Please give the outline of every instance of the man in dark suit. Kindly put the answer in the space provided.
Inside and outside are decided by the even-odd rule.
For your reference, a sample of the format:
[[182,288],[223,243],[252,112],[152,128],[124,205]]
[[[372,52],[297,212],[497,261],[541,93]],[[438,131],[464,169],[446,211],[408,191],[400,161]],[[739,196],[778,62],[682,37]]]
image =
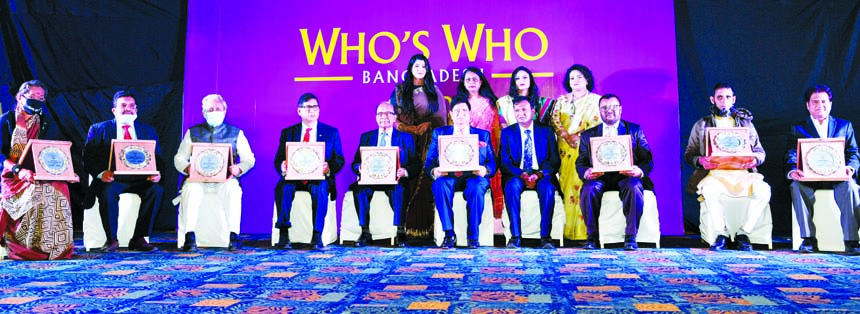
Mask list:
[[[398,131],[392,126],[396,116],[393,106],[386,101],[378,104],[376,112],[376,121],[378,125],[378,129],[363,133],[360,138],[360,146],[357,150],[352,165],[352,169],[355,174],[361,176],[362,161],[360,152],[362,147],[399,147],[399,166],[396,175],[399,180],[405,177],[414,176],[418,174],[422,165],[417,158],[413,139],[411,134]],[[395,246],[406,247],[405,213],[406,207],[403,203],[405,191],[402,185],[404,181],[398,181],[397,185],[359,185],[355,182],[352,187],[355,206],[362,232],[355,244],[358,247],[366,246],[372,240],[369,230],[369,220],[370,204],[374,191],[384,191],[394,212],[394,219],[393,223],[397,228],[397,235],[395,239]]]
[[[855,182],[857,171],[860,166],[860,159],[853,126],[851,122],[830,116],[830,112],[832,104],[832,93],[829,87],[822,85],[809,88],[805,93],[806,104],[810,117],[792,127],[788,137],[786,160],[786,165],[788,169],[787,177],[793,181],[790,185],[790,189],[794,210],[803,240],[799,249],[799,253],[812,253],[816,248],[815,227],[812,222],[815,198],[813,193],[818,189],[833,189],[836,203],[841,213],[840,218],[845,244],[845,252],[849,255],[860,255],[860,247],[858,233],[860,226],[860,195],[858,191],[859,187]],[[797,166],[797,143],[799,138],[840,138],[845,140],[844,158],[845,164],[843,168],[836,170],[850,177],[844,181],[801,182],[805,175]]]
[[118,247],[117,233],[119,209],[118,205],[119,195],[125,193],[135,193],[141,197],[140,209],[132,237],[128,246],[131,251],[155,251],[155,247],[148,243],[144,237],[149,236],[162,196],[162,187],[158,184],[161,178],[160,174],[143,177],[125,176],[115,177],[113,171],[108,167],[111,156],[111,141],[115,139],[126,140],[156,140],[155,159],[159,173],[163,171],[163,162],[157,135],[153,127],[136,121],[137,113],[136,97],[132,92],[118,91],[113,98],[113,107],[114,119],[95,124],[90,127],[84,150],[84,160],[86,171],[93,177],[89,192],[98,196],[100,214],[107,240],[102,250],[106,252],[116,252]]
[[[278,151],[274,161],[275,168],[280,173],[282,178],[277,184],[275,190],[275,200],[278,218],[275,227],[280,228],[279,239],[276,248],[291,248],[288,230],[291,226],[290,219],[290,213],[294,196],[297,190],[307,191],[311,194],[314,227],[310,245],[316,249],[324,248],[321,238],[328,206],[327,196],[333,201],[336,196],[336,190],[335,175],[341,170],[345,163],[338,130],[331,126],[318,122],[320,109],[318,98],[309,92],[300,96],[298,103],[298,115],[302,118],[302,122],[281,130]],[[315,180],[303,181],[283,179],[287,171],[286,154],[286,142],[325,142],[325,163],[323,163],[323,171],[325,175],[325,180]]]
[[[425,172],[435,180],[432,187],[438,213],[445,235],[441,248],[453,248],[456,242],[456,236],[453,230],[453,199],[455,191],[464,191],[464,195],[467,205],[468,229],[467,236],[468,248],[475,249],[479,246],[478,235],[478,229],[484,208],[485,193],[489,187],[489,177],[493,176],[496,170],[494,153],[490,145],[490,136],[489,132],[470,126],[470,105],[466,99],[455,99],[450,113],[453,121],[453,126],[444,126],[434,129],[425,164]],[[467,135],[469,134],[477,134],[479,138],[479,159],[480,169],[472,173],[443,173],[439,168],[439,148],[438,137],[444,135]]]
[[[610,93],[601,97],[599,101],[599,109],[603,123],[599,125],[586,130],[581,135],[579,155],[576,161],[577,171],[580,176],[585,179],[581,193],[581,204],[587,229],[587,238],[583,248],[588,249],[596,249],[598,245],[598,239],[599,229],[598,220],[600,213],[602,196],[604,191],[613,190],[619,191],[623,206],[623,213],[627,219],[624,250],[634,250],[638,248],[636,237],[644,205],[643,195],[645,189],[653,190],[653,184],[648,176],[653,167],[652,156],[648,143],[640,126],[621,119],[622,108],[618,96]],[[591,158],[592,149],[590,141],[592,137],[626,135],[631,135],[631,144],[633,164],[632,170],[602,173],[593,171],[593,162]]]
[[510,222],[511,237],[507,245],[508,249],[520,247],[521,241],[521,222],[520,218],[521,202],[521,195],[524,189],[536,189],[538,196],[541,214],[540,225],[541,247],[547,249],[555,249],[550,237],[551,223],[555,202],[555,195],[559,183],[556,177],[560,164],[557,142],[552,129],[544,125],[536,123],[533,119],[535,112],[534,105],[526,96],[518,96],[513,99],[514,114],[517,123],[502,130],[500,150],[500,169],[502,176],[506,206]]

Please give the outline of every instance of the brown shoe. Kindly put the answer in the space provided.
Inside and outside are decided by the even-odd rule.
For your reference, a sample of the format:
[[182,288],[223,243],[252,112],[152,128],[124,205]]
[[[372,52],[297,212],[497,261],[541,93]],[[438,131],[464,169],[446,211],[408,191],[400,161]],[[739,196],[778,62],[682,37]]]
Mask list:
[[104,253],[116,253],[119,247],[118,240],[114,239],[113,239],[106,241],[104,245],[100,250]]
[[130,241],[128,246],[131,251],[135,251],[150,252],[156,251],[158,249],[156,247],[148,243],[144,237],[137,238],[132,238]]

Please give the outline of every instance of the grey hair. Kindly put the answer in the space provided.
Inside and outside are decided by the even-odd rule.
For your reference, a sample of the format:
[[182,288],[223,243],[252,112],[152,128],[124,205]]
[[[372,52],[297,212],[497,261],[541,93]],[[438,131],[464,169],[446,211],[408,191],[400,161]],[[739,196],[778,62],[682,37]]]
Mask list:
[[210,94],[206,96],[205,96],[202,101],[202,108],[205,112],[208,106],[207,105],[208,103],[214,100],[220,100],[224,105],[226,111],[228,104],[227,103],[220,94]]

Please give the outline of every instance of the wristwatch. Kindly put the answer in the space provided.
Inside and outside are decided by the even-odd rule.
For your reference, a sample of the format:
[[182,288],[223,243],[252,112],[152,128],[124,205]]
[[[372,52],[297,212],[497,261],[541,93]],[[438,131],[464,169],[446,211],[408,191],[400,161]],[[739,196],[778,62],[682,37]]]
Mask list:
[[12,172],[17,176],[21,170],[21,168],[19,164],[15,164],[10,170]]

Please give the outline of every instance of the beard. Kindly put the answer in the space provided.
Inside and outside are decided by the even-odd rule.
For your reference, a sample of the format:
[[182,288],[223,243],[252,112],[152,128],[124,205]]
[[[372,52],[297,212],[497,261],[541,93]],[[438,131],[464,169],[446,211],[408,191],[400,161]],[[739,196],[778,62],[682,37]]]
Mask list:
[[722,117],[726,117],[732,114],[734,108],[729,108],[724,110],[715,105],[711,105],[709,109],[709,110],[713,115]]

